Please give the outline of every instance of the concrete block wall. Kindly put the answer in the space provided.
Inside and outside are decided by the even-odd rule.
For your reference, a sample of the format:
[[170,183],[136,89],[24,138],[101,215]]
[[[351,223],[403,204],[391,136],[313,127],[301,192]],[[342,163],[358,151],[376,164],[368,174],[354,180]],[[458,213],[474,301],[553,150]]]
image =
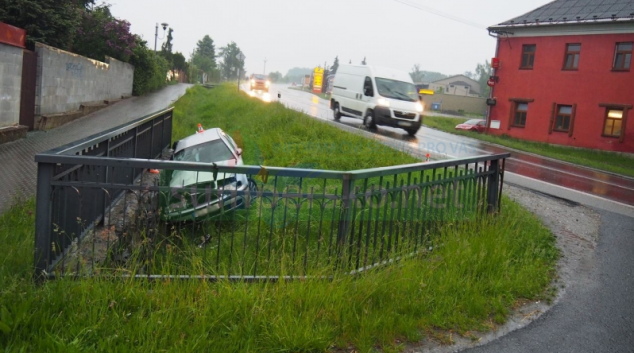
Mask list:
[[124,96],[130,96],[132,92],[134,69],[132,65],[108,57],[105,63],[45,45],[37,42],[36,49],[38,56],[38,75],[36,85],[36,115],[50,115],[70,112],[78,110],[81,104],[100,102],[118,99]]
[[21,94],[23,55],[23,49],[16,47],[7,45],[0,43],[0,129],[6,127],[12,126],[19,123]]
[[425,110],[432,111],[432,103],[438,102],[442,102],[440,109],[446,111],[456,111],[454,112],[462,111],[466,113],[471,113],[484,114],[487,108],[485,98],[465,96],[459,96],[448,94],[437,94],[423,96],[423,100],[425,105]]

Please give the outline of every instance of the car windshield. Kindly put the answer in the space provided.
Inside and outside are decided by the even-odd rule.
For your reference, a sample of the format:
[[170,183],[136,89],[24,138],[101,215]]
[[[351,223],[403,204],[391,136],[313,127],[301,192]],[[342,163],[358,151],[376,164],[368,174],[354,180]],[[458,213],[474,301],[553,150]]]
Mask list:
[[481,119],[472,119],[467,121],[463,124],[470,125],[476,125],[482,121]]
[[181,150],[174,155],[174,161],[180,161],[210,163],[226,161],[235,158],[225,143],[221,140],[215,140],[207,143],[197,145]]
[[266,80],[267,78],[267,76],[263,75],[254,75],[254,78],[258,80]]
[[418,101],[418,96],[416,87],[411,83],[410,83],[382,78],[377,78],[375,79],[379,94],[384,97],[389,98],[406,101],[413,102]]

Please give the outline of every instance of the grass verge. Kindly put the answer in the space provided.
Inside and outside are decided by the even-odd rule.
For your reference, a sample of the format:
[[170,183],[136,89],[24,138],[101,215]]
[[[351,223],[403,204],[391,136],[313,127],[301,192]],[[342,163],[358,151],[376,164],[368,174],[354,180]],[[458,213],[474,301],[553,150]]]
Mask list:
[[579,149],[537,142],[516,139],[505,135],[499,136],[479,134],[466,131],[456,131],[455,126],[470,119],[456,118],[449,118],[425,116],[423,121],[426,126],[434,128],[451,133],[465,136],[536,154],[576,164],[627,176],[634,177],[634,158],[620,154],[597,150]]
[[314,93],[307,87],[302,88],[301,86],[299,87],[294,87],[290,86],[287,88],[294,90],[301,91],[315,95],[325,100],[330,100],[330,96],[329,94],[321,93]]
[[[415,341],[438,329],[464,333],[475,330],[487,330],[503,321],[517,300],[542,298],[553,276],[557,252],[552,235],[535,217],[514,203],[504,198],[502,215],[479,222],[450,223],[437,235],[443,245],[428,256],[408,259],[388,268],[372,271],[358,277],[338,277],[331,281],[306,280],[294,282],[253,284],[196,282],[153,282],[98,279],[49,282],[42,286],[32,285],[30,274],[34,227],[34,201],[23,202],[0,216],[0,240],[8,250],[0,263],[0,346],[9,351],[77,352],[82,351],[165,351],[255,352],[321,352],[354,347],[359,352],[398,351],[402,342]],[[174,133],[176,137],[192,134],[198,121],[207,127],[219,126],[237,136],[239,130],[245,149],[246,163],[256,163],[258,158],[266,159],[268,165],[294,165],[308,159],[323,168],[352,169],[411,162],[413,158],[378,144],[363,147],[367,141],[275,104],[268,105],[235,93],[235,86],[220,86],[213,90],[194,87],[176,104]],[[309,143],[343,140],[362,147],[341,156],[318,149],[303,151],[272,148],[289,140]]]

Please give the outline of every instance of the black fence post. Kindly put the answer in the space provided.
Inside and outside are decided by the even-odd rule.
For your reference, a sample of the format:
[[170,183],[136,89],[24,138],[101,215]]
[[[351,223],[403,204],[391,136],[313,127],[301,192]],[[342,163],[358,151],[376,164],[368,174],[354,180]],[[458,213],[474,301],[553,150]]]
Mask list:
[[498,210],[498,192],[500,176],[500,160],[490,160],[489,170],[491,173],[488,178],[487,187],[487,212],[490,214],[496,213]]
[[45,279],[45,274],[48,270],[50,262],[51,246],[51,184],[54,174],[54,164],[48,163],[38,163],[36,195],[36,217],[35,226],[34,277],[37,282]]

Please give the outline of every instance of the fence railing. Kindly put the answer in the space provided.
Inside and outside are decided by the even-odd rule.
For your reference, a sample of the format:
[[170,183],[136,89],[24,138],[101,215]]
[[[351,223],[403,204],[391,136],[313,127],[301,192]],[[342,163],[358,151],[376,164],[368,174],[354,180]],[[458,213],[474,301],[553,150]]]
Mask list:
[[[171,131],[171,114],[169,110],[138,120],[125,130],[121,128],[38,156],[38,186],[36,230],[35,273],[37,277],[114,275],[150,278],[224,278],[249,280],[330,276],[336,273],[358,272],[390,263],[402,257],[427,252],[436,246],[436,234],[449,222],[477,222],[483,215],[500,211],[505,154],[345,172],[309,169],[250,166],[223,166],[155,159],[168,144]],[[169,183],[169,179],[186,180],[175,176],[184,174],[196,183]],[[160,169],[160,175],[148,173],[147,169]]]

